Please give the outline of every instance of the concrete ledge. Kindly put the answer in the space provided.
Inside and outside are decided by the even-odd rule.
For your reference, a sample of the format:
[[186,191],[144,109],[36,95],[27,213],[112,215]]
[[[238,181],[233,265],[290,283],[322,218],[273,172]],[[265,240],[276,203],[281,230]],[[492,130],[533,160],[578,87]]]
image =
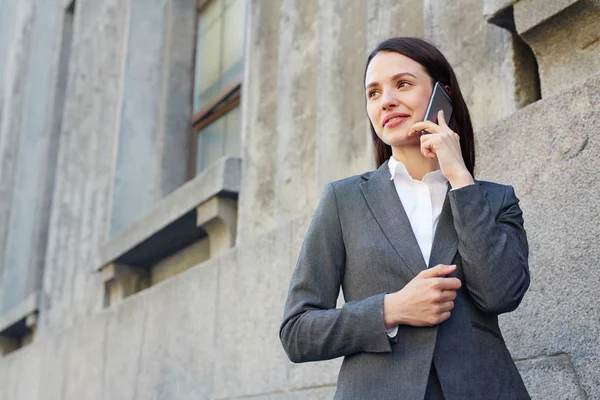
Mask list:
[[7,312],[0,315],[0,336],[18,336],[23,327],[25,327],[29,316],[37,313],[39,306],[39,297],[40,299],[39,291],[31,294],[23,300],[16,306],[12,308]]
[[541,24],[545,21],[556,15],[568,7],[580,1],[581,0],[554,0],[550,1],[546,0],[521,0],[514,4],[515,16],[515,21],[518,32],[522,34],[535,27]]
[[197,207],[215,197],[225,198],[237,200],[240,186],[241,168],[241,159],[226,157],[218,162],[159,202],[147,215],[100,247],[101,264],[96,269],[100,270],[111,263],[133,266],[146,267],[167,256],[206,236],[207,232],[202,227],[197,225]]
[[484,17],[489,20],[506,9],[512,6],[512,5],[519,0],[484,0],[483,5],[483,9]]
[[521,13],[520,18],[522,22],[521,28],[528,26],[522,32],[531,28],[541,23],[564,9],[581,0],[484,0],[484,16],[488,21],[507,9],[513,7],[518,8]]

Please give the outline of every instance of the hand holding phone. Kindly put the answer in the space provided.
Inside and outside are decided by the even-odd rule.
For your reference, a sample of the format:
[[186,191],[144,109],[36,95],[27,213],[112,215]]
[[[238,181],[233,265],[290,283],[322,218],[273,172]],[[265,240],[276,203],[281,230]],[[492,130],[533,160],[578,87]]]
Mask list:
[[[446,124],[449,124],[452,114],[453,109],[451,100],[449,95],[443,86],[440,82],[436,82],[429,102],[424,121],[429,121],[433,122],[437,124],[437,115],[440,110],[444,110],[444,117]],[[420,133],[425,134],[430,132],[424,131]]]

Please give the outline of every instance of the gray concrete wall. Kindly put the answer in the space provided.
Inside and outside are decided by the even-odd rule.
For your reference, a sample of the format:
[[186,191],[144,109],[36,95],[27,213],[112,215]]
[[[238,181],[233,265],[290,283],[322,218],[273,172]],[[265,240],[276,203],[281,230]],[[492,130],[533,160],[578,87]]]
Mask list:
[[2,16],[2,52],[0,111],[0,147],[2,151],[0,201],[0,310],[7,312],[16,307],[31,294],[38,291],[41,285],[49,218],[49,206],[52,194],[46,183],[54,179],[56,160],[55,154],[58,138],[54,129],[57,95],[60,90],[56,85],[62,37],[61,33],[63,21],[61,10],[51,3],[39,1],[5,4]]
[[[532,286],[519,310],[500,319],[507,342],[534,399],[599,398],[599,281],[594,272],[600,262],[597,177],[600,167],[597,157],[600,133],[600,76],[580,68],[577,79],[533,104],[530,51],[518,33],[486,23],[485,12],[518,1],[470,1],[460,7],[437,0],[379,0],[249,1],[245,69],[242,103],[242,174],[236,247],[106,308],[102,308],[103,286],[98,249],[110,239],[111,223],[121,212],[123,227],[153,210],[154,203],[178,186],[186,141],[175,133],[185,128],[192,84],[189,28],[193,23],[193,0],[160,0],[152,10],[138,9],[134,0],[78,0],[74,19],[73,40],[53,182],[23,167],[32,160],[18,148],[36,138],[40,122],[23,119],[28,109],[46,117],[48,132],[56,127],[56,89],[60,73],[35,69],[30,62],[47,53],[32,50],[36,43],[53,43],[52,58],[59,64],[63,1],[55,0],[54,19],[46,21],[32,17],[52,3],[0,0],[0,59],[0,283],[0,295],[10,287],[6,282],[8,238],[20,230],[6,227],[32,216],[20,214],[26,205],[39,209],[41,200],[22,199],[23,188],[54,185],[44,259],[40,319],[33,343],[0,358],[0,400],[67,399],[332,399],[340,360],[296,365],[287,360],[277,336],[291,272],[324,182],[373,168],[364,104],[363,71],[366,55],[379,39],[392,35],[422,35],[438,43],[455,67],[477,124],[478,177],[514,185],[524,211],[531,250]],[[145,189],[118,192],[118,182],[134,181],[147,161]],[[150,156],[139,160],[122,146],[143,142]],[[37,100],[26,87],[29,81],[41,84],[47,90]],[[571,31],[576,28],[569,14],[558,13],[551,21],[557,27],[563,14]],[[553,71],[568,67],[569,59],[553,59]],[[141,195],[136,215],[124,212]],[[137,165],[129,175],[122,163]],[[597,60],[586,52],[591,66]]]

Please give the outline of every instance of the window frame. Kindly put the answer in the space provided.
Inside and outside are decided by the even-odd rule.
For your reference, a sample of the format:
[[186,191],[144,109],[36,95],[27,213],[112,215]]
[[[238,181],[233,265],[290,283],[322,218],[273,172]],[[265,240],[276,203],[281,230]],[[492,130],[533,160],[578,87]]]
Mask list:
[[[197,149],[199,131],[216,121],[241,104],[241,92],[243,84],[243,72],[238,75],[226,86],[208,100],[205,106],[192,114],[190,122],[191,124],[191,134],[188,170],[188,179],[193,179],[196,175]],[[199,20],[201,14],[212,0],[197,0],[196,7],[196,20]],[[197,60],[198,42],[198,24],[196,23],[195,33],[194,60]],[[195,80],[198,66],[194,63],[193,83]],[[192,106],[194,103],[194,96],[196,95],[195,86],[192,91]],[[236,95],[231,95],[237,91]]]

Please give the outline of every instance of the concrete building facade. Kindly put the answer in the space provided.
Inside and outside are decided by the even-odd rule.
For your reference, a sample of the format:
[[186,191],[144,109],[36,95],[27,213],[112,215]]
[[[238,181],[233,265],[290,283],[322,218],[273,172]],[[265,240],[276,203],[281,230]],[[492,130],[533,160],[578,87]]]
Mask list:
[[364,103],[363,74],[367,54],[381,40],[391,36],[420,36],[439,46],[454,67],[474,119],[478,157],[476,177],[513,185],[521,202],[530,244],[531,287],[518,311],[501,316],[501,326],[509,348],[534,399],[600,399],[600,217],[599,152],[600,148],[600,0],[0,0],[0,400],[117,399],[332,399],[340,360],[295,365],[288,361],[277,337],[289,281],[306,230],[325,183],[374,168]]

